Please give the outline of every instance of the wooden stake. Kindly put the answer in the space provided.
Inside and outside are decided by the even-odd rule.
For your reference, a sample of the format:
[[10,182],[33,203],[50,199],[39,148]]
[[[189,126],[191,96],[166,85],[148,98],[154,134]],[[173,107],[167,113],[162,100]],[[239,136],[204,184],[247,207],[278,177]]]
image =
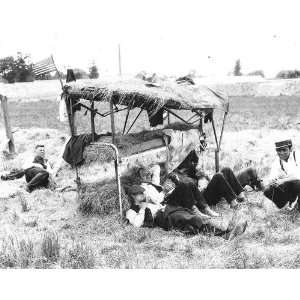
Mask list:
[[9,152],[13,154],[14,152],[15,154],[15,148],[13,136],[11,129],[11,128],[8,111],[7,101],[7,97],[3,96],[0,95],[1,103],[1,105],[3,113],[4,123],[6,131],[6,135],[9,140]]

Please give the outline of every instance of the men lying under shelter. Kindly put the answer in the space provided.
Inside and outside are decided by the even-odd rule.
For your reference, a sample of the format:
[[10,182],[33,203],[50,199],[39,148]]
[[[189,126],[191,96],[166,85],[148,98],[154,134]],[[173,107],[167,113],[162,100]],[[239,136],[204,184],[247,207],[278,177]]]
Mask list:
[[300,195],[300,167],[297,161],[296,153],[293,149],[292,140],[283,140],[285,141],[276,142],[275,146],[278,158],[274,160],[270,173],[268,177],[265,181],[265,186],[264,195],[275,203],[278,208],[283,208],[288,202],[290,210],[296,205]]
[[[237,227],[231,226],[225,230],[217,228],[209,223],[209,216],[200,211],[208,207],[205,200],[193,182],[178,182],[174,190],[164,199],[162,189],[158,189],[161,186],[153,184],[159,173],[159,166],[156,165],[152,176],[150,171],[142,168],[140,171],[142,183],[133,185],[127,189],[131,202],[131,206],[126,215],[126,219],[133,225],[137,227],[145,226],[148,227],[158,226],[168,230],[175,228],[189,233],[208,232],[212,232],[217,235],[223,235],[229,238],[230,234],[235,235],[239,232],[244,232],[247,225],[245,222]],[[167,203],[166,207],[163,203]],[[155,189],[149,189],[150,187]]]
[[233,224],[231,221],[226,230],[221,229],[203,221],[203,219],[194,209],[185,207],[178,205],[182,199],[174,199],[184,195],[188,197],[189,196],[192,183],[180,183],[169,196],[174,200],[172,203],[165,206],[159,203],[155,204],[149,201],[144,193],[146,190],[139,185],[134,185],[129,189],[129,193],[132,202],[131,207],[126,213],[126,217],[129,223],[137,227],[152,227],[157,226],[167,230],[177,229],[189,234],[208,233],[223,237],[230,240],[236,236],[245,232],[248,223],[245,221],[238,224]]

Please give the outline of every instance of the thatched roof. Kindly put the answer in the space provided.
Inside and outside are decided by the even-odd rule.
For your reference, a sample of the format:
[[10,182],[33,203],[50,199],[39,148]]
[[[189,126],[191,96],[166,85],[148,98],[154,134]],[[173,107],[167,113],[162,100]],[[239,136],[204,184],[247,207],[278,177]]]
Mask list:
[[112,98],[115,104],[120,104],[129,106],[145,108],[152,112],[164,107],[171,109],[182,109],[186,110],[199,109],[208,110],[215,109],[228,110],[228,97],[224,94],[204,86],[190,85],[180,85],[175,82],[169,81],[161,81],[155,85],[140,79],[135,78],[133,79],[120,79],[113,81],[97,81],[93,80],[70,83],[66,84],[66,89],[72,98],[78,98],[97,101],[110,101]]

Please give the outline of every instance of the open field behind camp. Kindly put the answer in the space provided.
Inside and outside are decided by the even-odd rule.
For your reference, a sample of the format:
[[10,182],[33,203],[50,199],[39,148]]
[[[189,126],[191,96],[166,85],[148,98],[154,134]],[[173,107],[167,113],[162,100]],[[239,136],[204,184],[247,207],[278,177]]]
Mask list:
[[[78,200],[74,192],[60,193],[49,190],[39,190],[29,194],[22,190],[24,179],[9,182],[0,182],[0,264],[1,268],[12,267],[34,267],[41,268],[50,267],[87,268],[91,267],[102,268],[269,268],[273,267],[300,268],[300,218],[296,212],[279,211],[261,193],[251,192],[247,194],[249,202],[242,205],[235,214],[236,219],[247,218],[250,225],[246,233],[241,237],[231,242],[225,241],[221,238],[200,235],[188,237],[177,231],[167,232],[160,229],[133,228],[122,224],[116,211],[108,215],[98,216],[83,216],[78,210]],[[221,155],[221,165],[231,167],[237,171],[248,165],[255,165],[262,176],[266,175],[275,154],[273,148],[274,141],[283,138],[292,138],[300,148],[300,128],[297,124],[300,120],[299,97],[238,97],[231,99],[231,106],[223,141],[223,149]],[[12,126],[16,130],[15,137],[18,156],[12,160],[4,159],[0,161],[0,173],[21,165],[25,158],[32,149],[32,145],[38,141],[45,142],[51,160],[56,158],[62,146],[60,137],[67,135],[67,126],[57,122],[58,107],[56,101],[41,101],[32,103],[13,102],[9,103]],[[216,208],[222,215],[225,224],[234,214],[225,203]],[[68,170],[58,177],[58,184],[63,185],[73,181],[75,174]],[[208,169],[213,170],[213,152],[210,152],[203,158]],[[80,117],[80,132],[89,129],[87,119]],[[97,124],[97,131],[107,131],[109,127],[109,120],[104,125]],[[143,129],[148,123],[142,121],[136,125]],[[213,147],[213,138],[209,136],[209,145]],[[118,129],[123,127],[117,122]]]

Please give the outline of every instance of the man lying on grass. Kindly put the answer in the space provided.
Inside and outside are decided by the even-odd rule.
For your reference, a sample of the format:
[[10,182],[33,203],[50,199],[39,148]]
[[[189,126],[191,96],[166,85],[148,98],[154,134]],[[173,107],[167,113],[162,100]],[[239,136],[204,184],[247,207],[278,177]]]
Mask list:
[[26,190],[29,192],[31,192],[35,189],[42,187],[47,187],[50,180],[54,181],[53,178],[56,174],[57,170],[52,167],[49,162],[46,158],[44,145],[39,144],[35,146],[34,158],[27,161],[23,166],[25,174],[25,178],[27,183]]
[[266,186],[264,190],[264,195],[275,203],[278,208],[280,209],[289,204],[288,208],[292,210],[299,201],[300,191],[300,168],[291,140],[287,140],[283,141],[277,142],[275,144],[277,154],[280,159],[275,159],[270,172],[269,177],[265,181]]
[[[202,213],[197,206],[201,209],[205,208],[207,205],[194,183],[190,182],[179,182],[177,179],[177,185],[174,190],[169,193],[165,198],[161,187],[150,181],[150,173],[145,178],[146,170],[143,168],[141,180],[149,179],[138,185],[132,185],[128,190],[131,203],[131,208],[127,211],[126,216],[127,220],[133,225],[137,227],[143,226],[148,227],[158,226],[166,230],[177,229],[189,234],[206,233],[211,233],[215,235],[222,236],[227,239],[231,239],[236,236],[243,233],[246,229],[247,225],[247,221],[235,225],[231,222],[227,229],[223,230],[212,225],[209,222],[210,217]],[[156,166],[157,171],[160,166]]]
[[58,169],[51,166],[48,161],[45,157],[45,146],[40,144],[35,146],[34,157],[31,158],[23,164],[23,169],[15,169],[5,175],[1,175],[1,180],[12,180],[20,178],[25,175],[25,179],[27,183],[26,189],[29,193],[38,188],[44,187],[48,187],[50,182],[54,183],[53,179],[56,175]]

